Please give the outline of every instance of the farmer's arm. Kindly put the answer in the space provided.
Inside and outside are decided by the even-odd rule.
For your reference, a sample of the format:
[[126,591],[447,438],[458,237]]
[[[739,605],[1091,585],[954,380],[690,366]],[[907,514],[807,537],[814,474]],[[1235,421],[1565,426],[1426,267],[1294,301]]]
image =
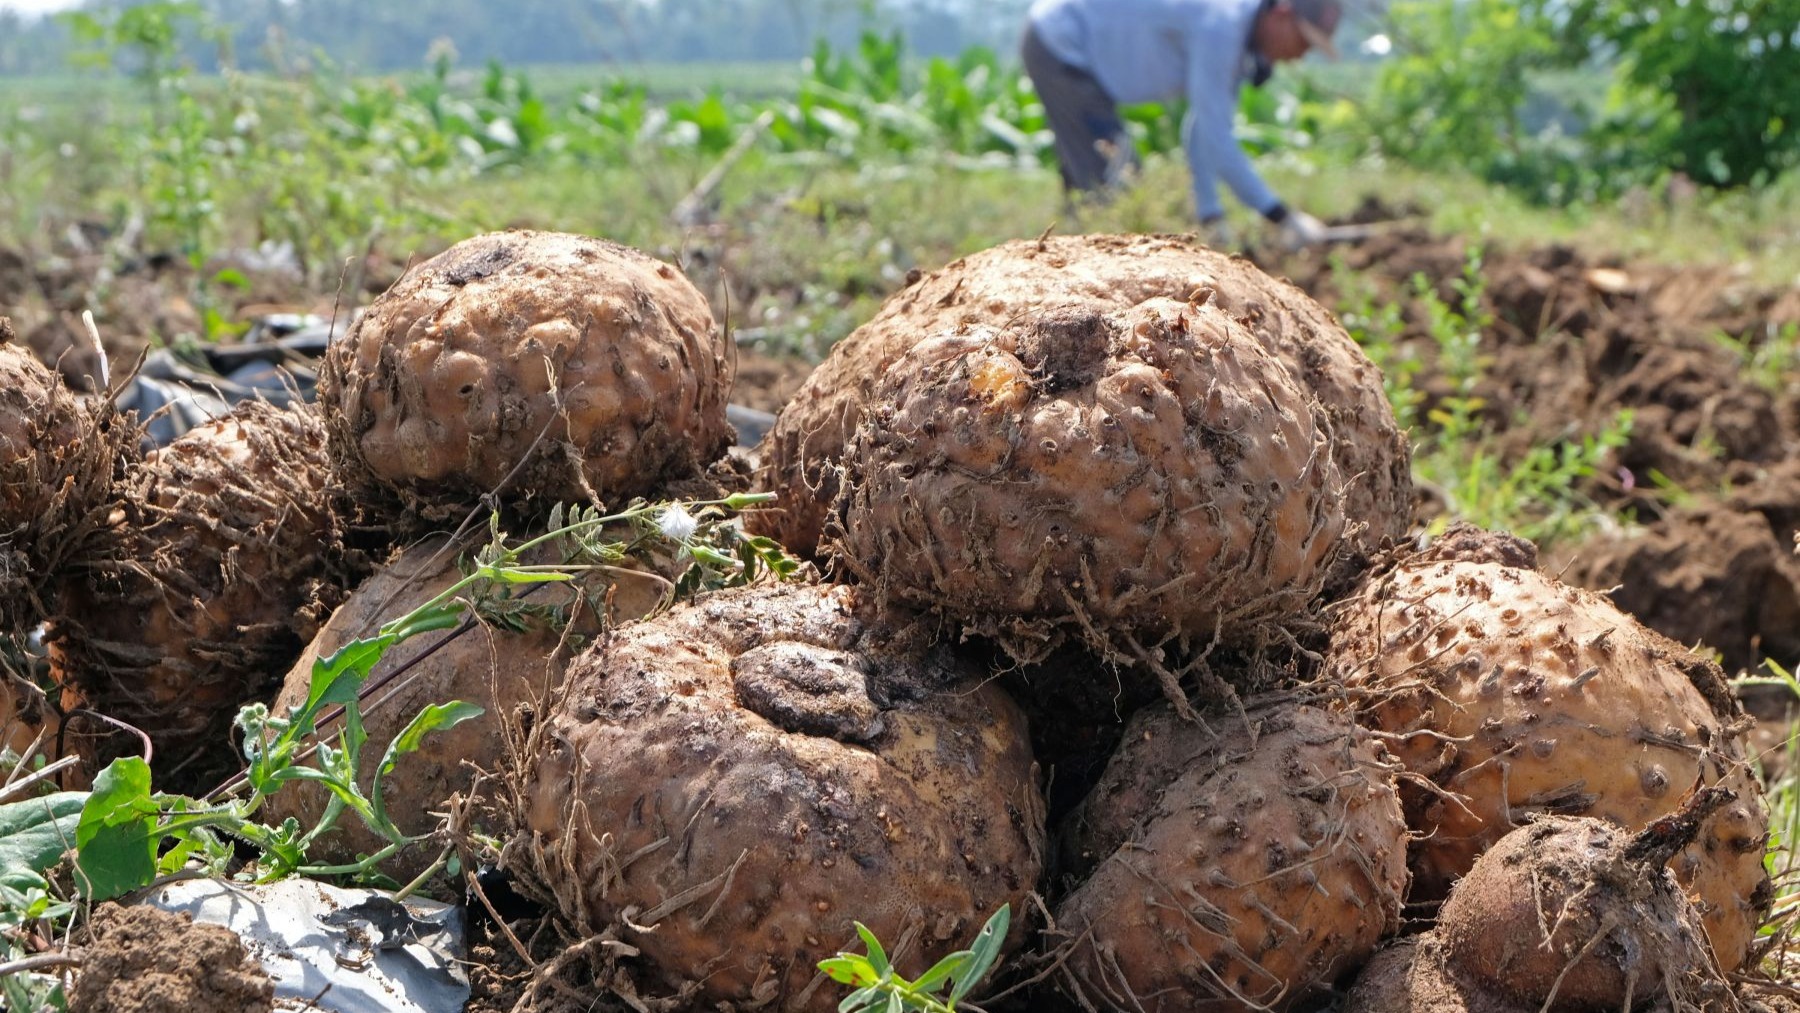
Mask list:
[[1234,121],[1239,86],[1238,71],[1241,54],[1234,41],[1200,36],[1189,43],[1188,89],[1189,113],[1184,126],[1185,146],[1193,177],[1197,216],[1204,222],[1224,214],[1215,183],[1222,180],[1246,206],[1265,216],[1281,217],[1282,204],[1258,174],[1234,134]]

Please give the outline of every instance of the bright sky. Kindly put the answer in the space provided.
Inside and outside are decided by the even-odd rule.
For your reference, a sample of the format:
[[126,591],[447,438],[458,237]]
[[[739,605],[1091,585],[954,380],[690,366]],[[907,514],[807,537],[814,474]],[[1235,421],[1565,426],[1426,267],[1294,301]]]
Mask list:
[[0,0],[0,9],[11,10],[28,14],[38,14],[70,8],[77,4],[79,0]]

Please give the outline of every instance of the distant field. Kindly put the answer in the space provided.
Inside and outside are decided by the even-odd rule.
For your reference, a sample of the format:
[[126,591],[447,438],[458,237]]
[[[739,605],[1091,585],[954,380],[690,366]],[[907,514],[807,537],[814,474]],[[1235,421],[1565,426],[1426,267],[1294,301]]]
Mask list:
[[765,61],[736,63],[612,63],[536,65],[521,68],[547,97],[553,97],[601,82],[623,80],[645,84],[653,98],[685,99],[714,89],[745,99],[757,99],[793,94],[802,76],[800,61]]
[[[639,63],[598,61],[586,64],[551,64],[508,67],[512,71],[527,76],[545,98],[558,98],[595,85],[618,80],[644,84],[654,99],[684,99],[715,90],[746,99],[758,99],[793,93],[803,74],[801,61],[772,61],[729,63]],[[130,96],[138,86],[123,75],[74,70],[54,74],[0,79],[0,110]],[[425,74],[423,69],[416,71],[367,74],[361,77],[407,80]],[[456,77],[478,79],[486,68],[471,63],[455,70]]]

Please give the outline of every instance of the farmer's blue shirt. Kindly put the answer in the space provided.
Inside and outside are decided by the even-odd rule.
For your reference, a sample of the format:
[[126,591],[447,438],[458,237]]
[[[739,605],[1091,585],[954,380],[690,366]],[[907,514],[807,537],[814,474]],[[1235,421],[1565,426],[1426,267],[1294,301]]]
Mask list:
[[1028,16],[1046,48],[1060,60],[1093,76],[1118,104],[1188,99],[1189,115],[1183,126],[1198,216],[1203,221],[1223,214],[1216,183],[1223,181],[1246,206],[1265,214],[1279,203],[1233,135],[1239,89],[1251,72],[1250,35],[1263,0],[1035,0]]

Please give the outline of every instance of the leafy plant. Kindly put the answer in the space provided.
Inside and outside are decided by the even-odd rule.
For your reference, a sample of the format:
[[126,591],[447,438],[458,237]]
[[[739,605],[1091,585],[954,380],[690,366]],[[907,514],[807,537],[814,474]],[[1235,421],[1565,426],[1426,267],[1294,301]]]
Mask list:
[[185,36],[206,34],[207,16],[202,4],[189,0],[155,0],[103,10],[77,10],[58,15],[81,47],[71,57],[80,66],[123,66],[152,94],[162,90],[170,79],[182,75],[183,45]]
[[[1542,201],[1561,204],[1618,196],[1629,188],[1659,183],[1677,171],[1708,185],[1737,186],[1774,177],[1800,161],[1800,94],[1791,84],[1800,74],[1800,0],[1661,0],[1628,4],[1605,0],[1406,0],[1388,13],[1396,54],[1378,73],[1368,113],[1382,152],[1425,166],[1465,168]],[[1578,83],[1558,90],[1547,85],[1557,75]]]
[[1720,331],[1713,338],[1738,358],[1741,370],[1747,379],[1771,394],[1779,394],[1784,390],[1793,372],[1800,367],[1800,323],[1792,322],[1781,325],[1768,321],[1760,341],[1749,334],[1736,336]]
[[909,980],[896,973],[876,935],[859,921],[854,926],[866,949],[866,955],[843,952],[820,962],[819,968],[832,979],[854,989],[839,1005],[840,1013],[919,1011],[930,1013],[952,1013],[994,967],[1010,926],[1010,906],[1003,904],[980,930],[970,947],[945,956],[916,979]]
[[1559,64],[1559,50],[1549,26],[1532,3],[1492,0],[1450,3],[1439,0],[1403,0],[1389,10],[1389,26],[1397,53],[1380,66],[1370,103],[1370,124],[1384,152],[1421,164],[1433,166],[1463,165],[1494,178],[1526,161],[1536,137],[1525,124],[1525,109],[1531,94],[1531,74]]
[[1625,4],[1610,0],[1574,0],[1558,12],[1561,38],[1572,55],[1616,57],[1616,87],[1621,97],[1651,108],[1657,130],[1638,132],[1638,141],[1660,165],[1685,171],[1697,181],[1720,186],[1742,185],[1786,171],[1800,155],[1800,62],[1800,0],[1650,0]]
[[[1767,783],[1771,840],[1764,861],[1775,885],[1776,897],[1762,929],[1764,936],[1791,932],[1795,919],[1800,917],[1800,848],[1800,724],[1791,724],[1779,748],[1784,761],[1782,777]],[[1789,703],[1800,701],[1800,677],[1773,659],[1765,659],[1763,666],[1769,674],[1742,676],[1732,681],[1735,688],[1771,688],[1783,691]],[[1777,947],[1771,955],[1772,960],[1782,959],[1784,947]],[[1751,757],[1761,773],[1763,757]]]
[[212,340],[233,336],[239,331],[221,314],[213,293],[213,280],[204,271],[222,222],[214,185],[216,177],[228,174],[229,149],[218,139],[220,106],[197,96],[181,48],[185,37],[193,36],[222,45],[226,37],[199,3],[159,0],[101,13],[73,12],[64,16],[74,35],[90,47],[76,58],[90,64],[128,63],[148,100],[151,117],[134,139],[148,226],[155,240],[172,242],[195,273],[192,292],[205,338]]

